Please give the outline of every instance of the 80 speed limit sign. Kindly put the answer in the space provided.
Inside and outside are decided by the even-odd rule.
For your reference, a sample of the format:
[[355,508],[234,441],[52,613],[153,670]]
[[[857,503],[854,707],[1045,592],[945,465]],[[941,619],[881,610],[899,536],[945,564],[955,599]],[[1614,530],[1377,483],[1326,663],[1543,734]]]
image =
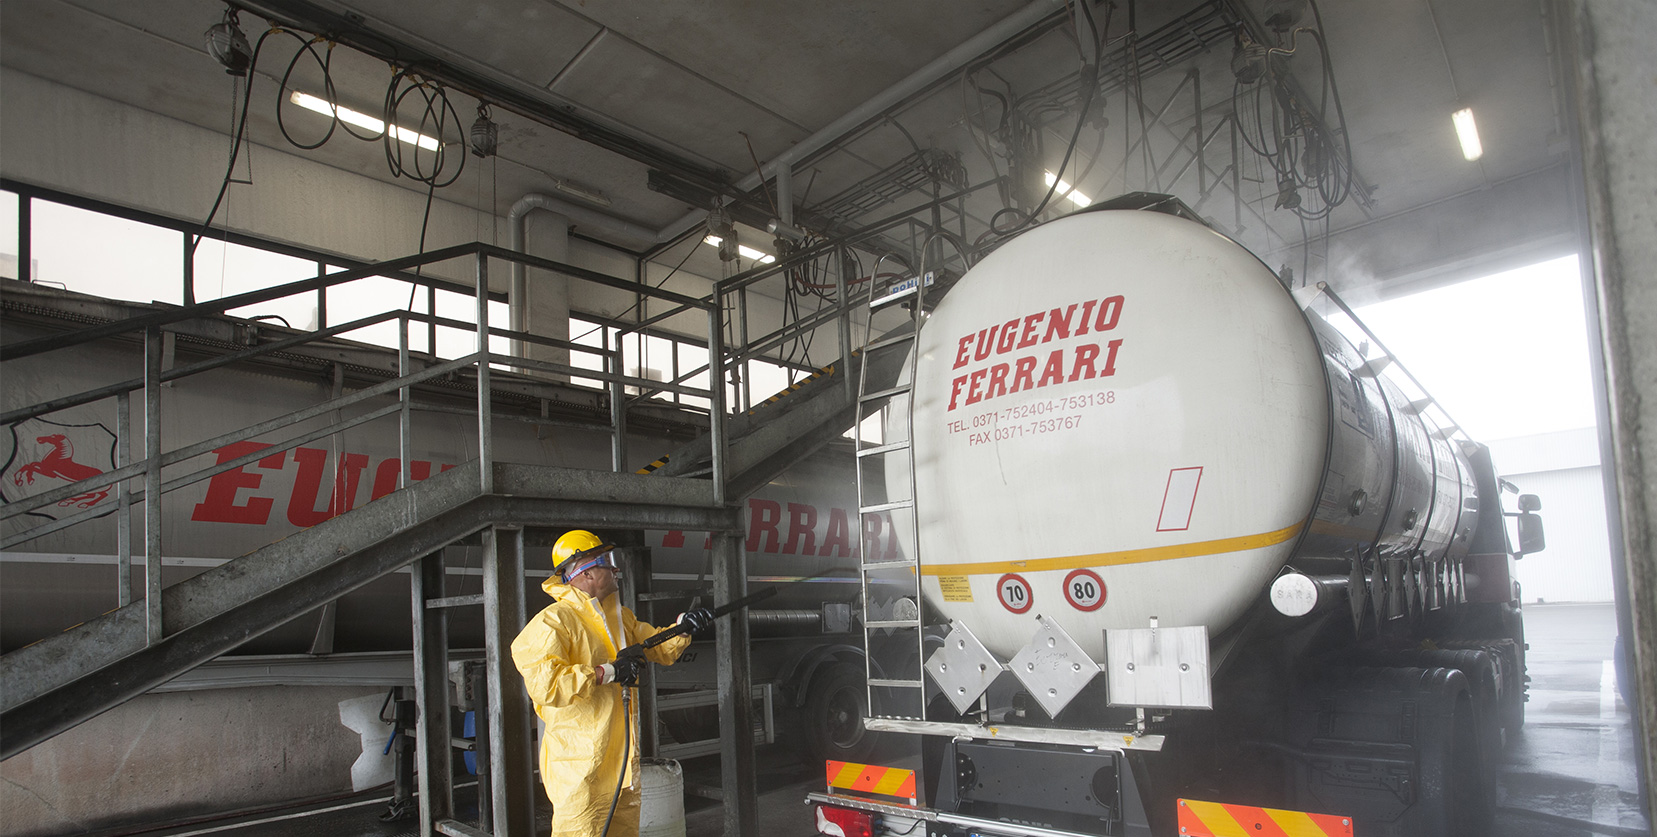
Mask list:
[[1081,611],[1090,612],[1099,609],[1106,601],[1106,587],[1099,575],[1089,569],[1077,569],[1066,576],[1063,585],[1065,598],[1073,607]]
[[1006,574],[1001,577],[997,584],[997,595],[1000,602],[1006,609],[1015,614],[1023,614],[1031,609],[1033,602],[1032,589],[1030,585],[1022,576],[1015,574]]

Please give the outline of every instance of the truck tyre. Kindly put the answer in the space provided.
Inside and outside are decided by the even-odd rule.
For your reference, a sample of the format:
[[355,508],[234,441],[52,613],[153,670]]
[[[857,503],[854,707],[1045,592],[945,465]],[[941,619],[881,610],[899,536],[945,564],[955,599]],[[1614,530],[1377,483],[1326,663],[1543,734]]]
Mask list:
[[1507,621],[1510,627],[1508,634],[1513,640],[1517,663],[1510,675],[1501,716],[1503,729],[1510,739],[1519,735],[1524,725],[1528,687],[1528,676],[1526,672],[1526,646],[1522,613],[1516,610],[1511,612]]
[[1471,696],[1464,694],[1456,697],[1456,706],[1448,729],[1438,732],[1449,736],[1440,748],[1422,749],[1422,792],[1420,801],[1429,835],[1448,837],[1489,837],[1494,813],[1493,801],[1487,796],[1484,776],[1492,767],[1483,760]]
[[845,663],[832,663],[824,666],[812,679],[801,719],[801,727],[806,746],[806,757],[817,763],[827,760],[860,762],[870,757],[878,743],[879,735],[864,728],[863,719],[869,714],[866,683],[863,671],[859,667]]

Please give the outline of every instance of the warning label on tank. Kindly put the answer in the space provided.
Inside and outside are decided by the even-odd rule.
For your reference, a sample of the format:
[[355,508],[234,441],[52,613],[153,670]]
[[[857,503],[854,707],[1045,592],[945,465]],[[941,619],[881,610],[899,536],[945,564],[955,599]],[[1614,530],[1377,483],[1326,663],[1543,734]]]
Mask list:
[[942,597],[946,602],[973,602],[968,576],[940,576],[939,581]]

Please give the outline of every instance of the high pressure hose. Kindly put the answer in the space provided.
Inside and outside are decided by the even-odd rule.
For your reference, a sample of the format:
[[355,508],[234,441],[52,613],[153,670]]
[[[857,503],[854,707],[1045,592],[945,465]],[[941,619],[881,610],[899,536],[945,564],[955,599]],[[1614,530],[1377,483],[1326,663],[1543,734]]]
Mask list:
[[622,697],[624,709],[624,742],[622,766],[603,832],[603,837],[607,837],[619,799],[630,760],[631,734],[631,686],[622,685]]
[[[619,799],[630,760],[631,738],[631,690],[634,686],[622,685],[622,694],[624,710],[624,742],[622,767],[604,828],[603,837],[607,837]],[[684,624],[676,624],[653,635],[642,642],[623,649],[618,655],[618,660],[623,656],[637,657],[641,664],[645,661],[643,650],[654,647],[671,638],[690,633],[689,627]],[[757,602],[776,594],[778,588],[771,586],[711,610],[711,618],[716,618],[732,612],[744,609]]]

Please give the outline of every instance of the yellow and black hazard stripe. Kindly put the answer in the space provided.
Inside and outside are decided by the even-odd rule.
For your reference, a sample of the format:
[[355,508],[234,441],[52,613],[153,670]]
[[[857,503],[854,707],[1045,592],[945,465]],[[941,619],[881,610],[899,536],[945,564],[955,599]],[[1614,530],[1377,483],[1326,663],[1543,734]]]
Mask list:
[[[752,415],[764,406],[774,403],[792,394],[813,381],[821,377],[833,375],[838,364],[829,364],[781,391],[768,398],[759,405],[747,411],[746,415]],[[854,350],[851,357],[856,357],[861,354],[861,350]]]
[[910,805],[916,804],[916,782],[915,771],[904,769],[829,760],[826,764],[827,782],[829,793],[850,792],[856,795],[882,798],[904,802]]
[[671,455],[663,455],[662,457],[637,470],[635,473],[639,475],[647,475],[666,465]]
[[1352,817],[1281,810],[1234,804],[1178,799],[1178,821],[1181,837],[1353,837]]

